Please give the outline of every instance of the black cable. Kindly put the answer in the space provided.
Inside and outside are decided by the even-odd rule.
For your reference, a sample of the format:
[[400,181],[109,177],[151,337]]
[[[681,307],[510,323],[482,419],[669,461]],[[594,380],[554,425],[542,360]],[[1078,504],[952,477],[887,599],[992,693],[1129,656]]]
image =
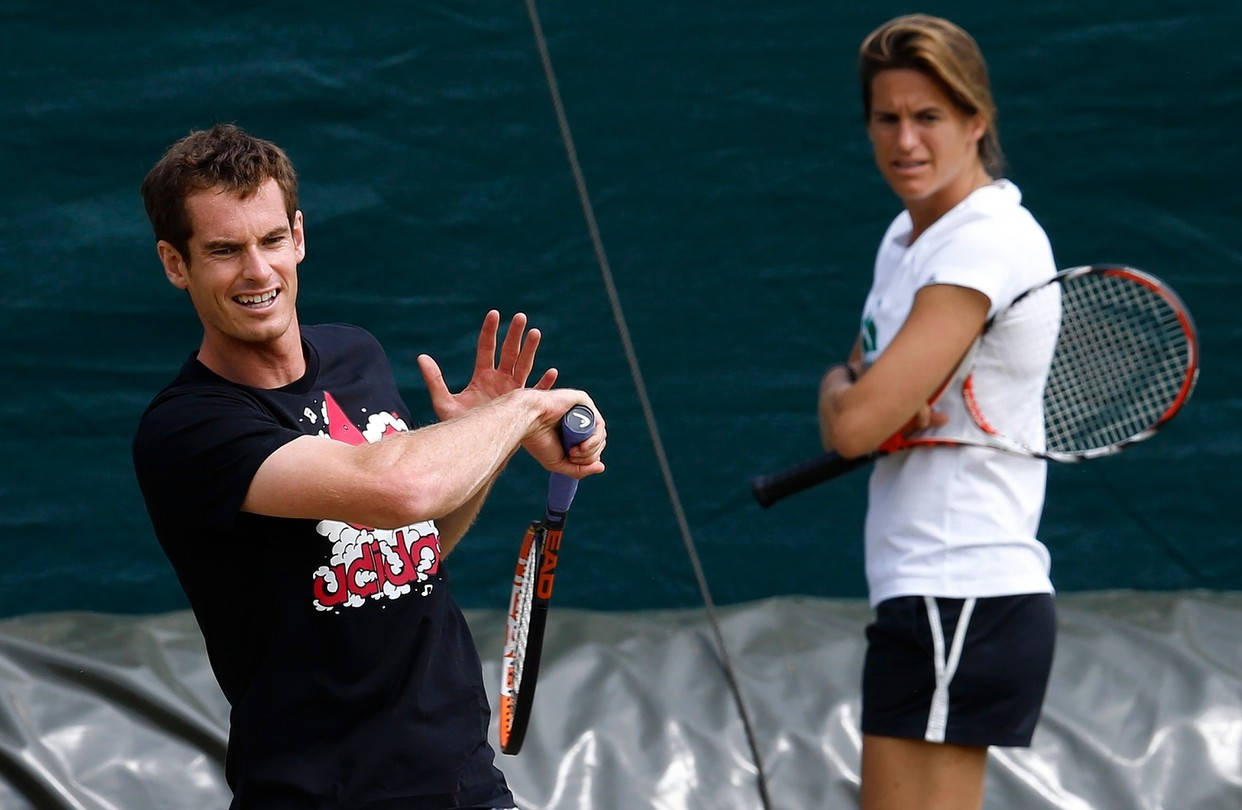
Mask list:
[[722,668],[740,714],[746,736],[756,767],[759,796],[764,810],[771,809],[764,769],[750,717],[732,666],[705,575],[703,571],[659,432],[595,217],[561,97],[538,13],[533,0],[525,0],[560,130],[589,232],[627,360],[668,494],[700,591],[719,652]]

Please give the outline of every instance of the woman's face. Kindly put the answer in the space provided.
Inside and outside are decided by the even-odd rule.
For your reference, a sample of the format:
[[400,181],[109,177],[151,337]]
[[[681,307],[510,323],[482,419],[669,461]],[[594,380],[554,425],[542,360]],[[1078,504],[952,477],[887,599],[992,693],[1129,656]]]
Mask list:
[[966,114],[953,104],[937,82],[921,72],[910,69],[887,69],[875,75],[871,84],[871,110],[867,126],[877,166],[894,192],[913,213],[917,210],[937,217],[952,208],[973,190],[988,181],[978,154],[978,143],[987,128],[981,116]]

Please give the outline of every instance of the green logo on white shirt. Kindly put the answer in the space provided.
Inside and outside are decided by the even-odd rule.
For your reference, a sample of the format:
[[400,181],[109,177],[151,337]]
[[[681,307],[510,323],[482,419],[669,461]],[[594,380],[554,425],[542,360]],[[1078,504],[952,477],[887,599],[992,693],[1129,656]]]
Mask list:
[[861,338],[862,352],[867,353],[874,352],[877,344],[876,335],[876,328],[874,320],[870,316],[866,316],[863,320],[861,328]]

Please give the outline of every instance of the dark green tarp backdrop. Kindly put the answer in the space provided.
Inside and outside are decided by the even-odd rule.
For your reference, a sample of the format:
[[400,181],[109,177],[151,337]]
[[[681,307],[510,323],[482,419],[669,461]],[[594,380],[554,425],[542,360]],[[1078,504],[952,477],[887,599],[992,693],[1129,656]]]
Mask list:
[[[819,371],[849,348],[877,240],[898,206],[872,168],[860,116],[853,60],[860,38],[891,15],[919,9],[951,17],[975,33],[990,61],[1010,174],[1051,236],[1060,266],[1123,260],[1170,280],[1191,306],[1203,336],[1203,375],[1193,403],[1160,437],[1117,458],[1053,470],[1042,536],[1052,549],[1059,588],[1242,588],[1236,468],[1242,446],[1242,330],[1234,313],[1240,285],[1238,132],[1242,132],[1242,13],[1234,2],[948,2],[918,9],[896,3],[546,1],[539,6],[584,170],[672,468],[716,599],[727,603],[781,593],[860,596],[863,473],[762,511],[750,500],[747,479],[815,452],[814,393]],[[455,385],[466,381],[477,327],[486,309],[524,310],[546,334],[543,362],[561,368],[563,383],[590,390],[609,418],[609,473],[582,486],[557,588],[557,602],[591,608],[692,606],[699,600],[581,214],[523,3],[486,1],[424,4],[250,3],[2,4],[0,274],[2,464],[0,518],[6,553],[0,572],[0,615],[67,609],[144,613],[184,607],[178,586],[151,533],[129,465],[129,439],[142,408],[198,342],[189,304],[162,279],[136,187],[170,141],[219,120],[233,121],[286,147],[300,171],[310,253],[302,268],[303,320],[364,324],[387,345],[416,422],[433,418],[414,363],[419,352],[435,355]],[[545,475],[521,457],[500,484],[472,536],[450,560],[461,601],[472,607],[502,607],[521,527],[539,510]],[[219,548],[221,587],[263,588],[264,572],[248,567],[244,548]]]

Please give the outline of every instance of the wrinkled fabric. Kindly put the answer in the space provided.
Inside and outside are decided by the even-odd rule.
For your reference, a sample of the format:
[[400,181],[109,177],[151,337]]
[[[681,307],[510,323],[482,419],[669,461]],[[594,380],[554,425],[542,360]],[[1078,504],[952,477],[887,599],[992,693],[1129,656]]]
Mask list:
[[[1059,638],[1044,715],[1030,749],[993,749],[988,776],[987,809],[1177,808],[1187,810],[1242,807],[1242,594],[1104,592],[1059,597]],[[229,794],[222,775],[228,708],[212,678],[197,628],[188,612],[143,617],[67,613],[27,616],[0,621],[0,808],[161,810],[227,808]],[[534,713],[522,753],[498,758],[523,810],[749,810],[760,807],[753,758],[703,611],[595,612],[552,608]],[[774,809],[857,807],[859,679],[869,609],[862,601],[782,597],[723,608],[722,628],[759,745]],[[490,697],[495,704],[504,619],[500,610],[467,612],[483,660]]]

